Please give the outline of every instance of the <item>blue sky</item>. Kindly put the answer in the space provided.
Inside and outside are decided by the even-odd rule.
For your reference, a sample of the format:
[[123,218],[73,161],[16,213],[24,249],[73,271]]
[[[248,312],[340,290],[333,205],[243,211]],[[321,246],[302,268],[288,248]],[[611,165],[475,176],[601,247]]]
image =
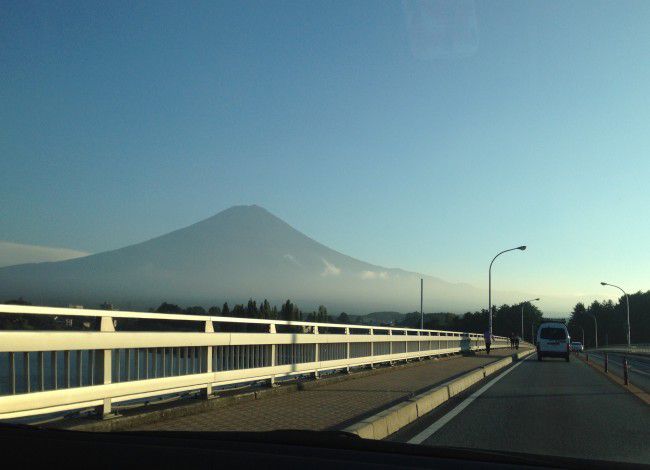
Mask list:
[[601,278],[633,291],[650,288],[648,237],[650,232],[648,176],[650,172],[650,2],[408,2],[247,2],[66,3],[4,2],[0,25],[0,157],[2,165],[0,240],[94,252],[125,246],[185,226],[236,204],[259,204],[322,243],[363,260],[485,287],[489,259],[501,249],[528,243],[529,250],[505,256],[494,269],[499,288],[547,297],[547,307],[560,313],[578,298],[617,297],[597,285]]

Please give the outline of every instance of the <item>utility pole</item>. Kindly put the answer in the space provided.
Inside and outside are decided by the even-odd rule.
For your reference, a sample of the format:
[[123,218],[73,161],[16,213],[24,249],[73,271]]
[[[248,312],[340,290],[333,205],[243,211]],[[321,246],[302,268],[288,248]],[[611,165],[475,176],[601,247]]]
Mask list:
[[420,312],[421,316],[420,329],[424,329],[423,326],[423,280],[421,277],[421,292]]

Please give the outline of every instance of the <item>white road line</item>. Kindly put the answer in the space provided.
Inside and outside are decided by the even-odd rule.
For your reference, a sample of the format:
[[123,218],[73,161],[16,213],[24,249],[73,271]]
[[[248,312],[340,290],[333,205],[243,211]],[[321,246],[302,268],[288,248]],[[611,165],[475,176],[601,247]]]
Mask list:
[[430,437],[455,417],[467,407],[477,398],[514,369],[534,355],[529,355],[527,358],[517,363],[513,366],[500,374],[478,390],[473,393],[456,407],[424,430],[409,440],[408,443],[415,444],[420,444]]

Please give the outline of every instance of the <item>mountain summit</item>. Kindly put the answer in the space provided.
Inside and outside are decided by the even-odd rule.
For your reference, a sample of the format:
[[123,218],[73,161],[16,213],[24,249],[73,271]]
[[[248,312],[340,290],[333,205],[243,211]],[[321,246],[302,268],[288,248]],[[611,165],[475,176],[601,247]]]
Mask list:
[[[254,205],[233,207],[192,225],[144,242],[115,250],[66,261],[19,265],[0,268],[0,297],[5,298],[21,296],[56,304],[81,303],[91,306],[107,299],[118,305],[130,308],[144,308],[167,300],[184,304],[210,305],[264,298],[276,303],[288,298],[296,301],[305,311],[323,303],[332,310],[343,310],[353,313],[374,310],[414,310],[419,307],[419,274],[377,266],[350,257],[329,248],[306,236],[263,208]],[[427,298],[436,298],[435,309],[456,310],[476,305],[479,291],[465,285],[451,284],[425,275]]]

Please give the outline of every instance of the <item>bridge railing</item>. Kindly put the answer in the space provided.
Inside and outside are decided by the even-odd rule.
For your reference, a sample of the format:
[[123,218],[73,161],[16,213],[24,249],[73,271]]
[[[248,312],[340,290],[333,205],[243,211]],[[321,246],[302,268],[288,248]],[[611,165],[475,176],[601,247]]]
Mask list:
[[[278,379],[337,370],[460,352],[485,349],[483,336],[475,333],[357,325],[240,318],[202,315],[168,314],[7,305],[0,304],[0,319],[41,319],[40,329],[3,329],[0,333],[0,420],[95,407],[101,415],[110,415],[113,405],[129,401],[198,390],[211,397],[215,387],[264,381],[272,384]],[[508,338],[494,337],[493,348],[509,347]],[[53,322],[60,328],[42,327],[42,320]]]

